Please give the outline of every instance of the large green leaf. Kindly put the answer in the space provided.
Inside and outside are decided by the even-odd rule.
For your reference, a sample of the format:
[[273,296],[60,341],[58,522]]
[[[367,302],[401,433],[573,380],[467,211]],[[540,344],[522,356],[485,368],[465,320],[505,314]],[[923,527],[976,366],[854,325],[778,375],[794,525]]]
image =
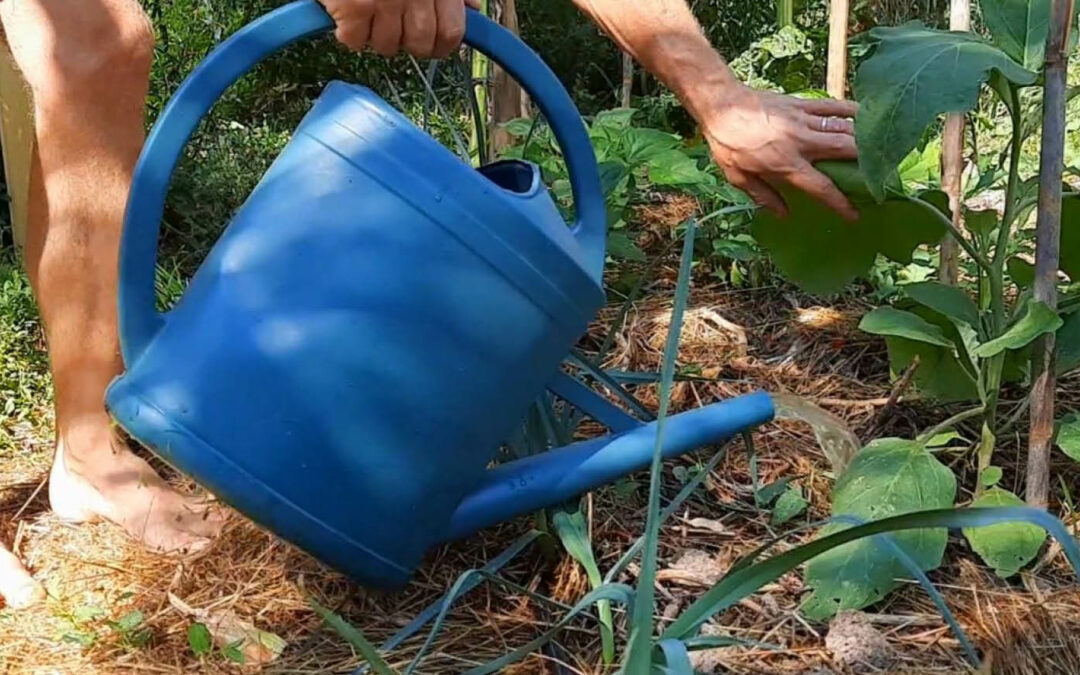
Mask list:
[[[963,533],[971,546],[987,564],[991,566],[998,575],[1004,578],[1011,577],[1038,555],[1039,551],[1047,536],[1045,530],[1029,523],[1010,522],[965,529]],[[980,508],[995,507],[1024,506],[1024,501],[1010,492],[999,487],[992,487],[972,503],[972,507]]]
[[1080,415],[1075,414],[1071,414],[1061,420],[1057,432],[1056,443],[1064,453],[1074,460],[1080,462]]
[[[970,338],[974,330],[963,324],[957,324],[943,315],[925,306],[908,301],[901,301],[905,310],[917,315],[930,324],[937,327],[952,344],[947,347],[896,337],[886,337],[890,361],[890,368],[894,377],[899,377],[911,364],[917,355],[920,361],[913,380],[916,389],[921,393],[940,402],[976,401],[978,394],[974,380],[968,373],[973,371],[970,362],[968,340],[959,331],[964,329]],[[969,370],[965,371],[963,364],[967,364]]]
[[1067,273],[1074,282],[1080,282],[1080,198],[1075,197],[1062,200],[1062,210],[1060,260],[1060,268]]
[[1043,334],[1056,331],[1063,326],[1063,320],[1054,310],[1044,303],[1037,301],[1031,301],[1026,304],[1024,312],[1014,324],[1001,336],[978,346],[975,350],[975,355],[981,358],[990,358],[1006,350],[1015,350],[1023,348]]
[[[956,480],[952,472],[916,441],[891,438],[875,440],[864,448],[837,482],[833,492],[833,513],[872,521],[917,511],[946,508],[952,505],[956,492]],[[897,579],[906,577],[904,566],[894,554],[874,540],[860,540],[833,549],[808,562],[805,575],[806,584],[813,591],[803,604],[803,612],[811,619],[824,619],[843,609],[860,609],[878,601],[899,584]],[[910,531],[894,535],[897,545],[925,571],[940,565],[947,541],[947,531],[939,529]],[[822,530],[822,537],[847,529],[848,525],[830,525]]]
[[1073,312],[1065,317],[1063,326],[1058,330],[1056,343],[1057,353],[1057,368],[1058,374],[1065,374],[1080,366],[1080,312]]
[[913,378],[915,387],[919,392],[939,402],[945,403],[977,400],[978,392],[973,381],[967,376],[953,350],[933,345],[900,338],[887,338],[886,343],[889,355],[891,372],[897,377],[911,364],[915,356],[919,356],[920,364]]
[[975,304],[963,290],[955,286],[950,286],[935,282],[922,282],[902,286],[903,293],[917,302],[955,321],[959,321],[978,328],[979,322],[979,312]]
[[[1023,66],[1031,70],[1040,70],[1044,64],[1044,57],[1053,0],[982,0],[980,4],[983,18],[991,32],[995,43],[1010,56]],[[1077,30],[1071,32],[1072,45],[1075,45]],[[1075,24],[1075,7],[1073,20]]]
[[695,160],[679,150],[674,149],[661,152],[651,157],[647,162],[649,180],[658,185],[675,186],[702,185],[713,181],[712,176],[699,169]]
[[948,348],[952,348],[953,344],[945,335],[939,327],[932,324],[916,314],[887,306],[883,306],[873,310],[862,318],[859,328],[865,332],[878,335],[903,338]]
[[870,191],[879,201],[885,197],[887,178],[918,143],[927,127],[942,113],[971,111],[977,103],[980,88],[995,70],[1014,83],[1027,85],[1034,82],[1037,75],[1024,69],[1001,50],[973,34],[932,30],[915,22],[896,27],[878,27],[869,32],[869,38],[876,43],[873,54],[859,68],[855,82],[855,95],[861,106],[855,122],[860,164],[867,176]]
[[[919,245],[937,243],[945,233],[944,224],[923,206],[912,202],[897,192],[884,204],[875,203],[871,197],[865,180],[854,162],[821,162],[816,166],[834,181],[859,209],[860,217],[855,223],[849,222],[800,191],[783,186],[781,191],[790,211],[790,218],[783,219],[764,209],[758,210],[752,224],[753,235],[763,247],[769,251],[778,269],[792,281],[811,293],[828,294],[840,291],[846,284],[870,271],[878,252],[904,265],[912,262],[912,253]],[[922,198],[933,203],[940,201],[935,193],[928,193]]]

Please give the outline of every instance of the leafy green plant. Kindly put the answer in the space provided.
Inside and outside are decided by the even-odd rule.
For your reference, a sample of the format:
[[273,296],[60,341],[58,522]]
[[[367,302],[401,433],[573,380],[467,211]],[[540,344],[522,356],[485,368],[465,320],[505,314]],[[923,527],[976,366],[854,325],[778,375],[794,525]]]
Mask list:
[[[1026,409],[1026,400],[1001,415],[1002,386],[1026,383],[1032,343],[1044,333],[1058,334],[1058,370],[1063,373],[1080,366],[1077,338],[1080,333],[1080,296],[1076,288],[1062,284],[1062,303],[1057,311],[1031,297],[1031,264],[1018,256],[1015,241],[1032,213],[1038,179],[1021,176],[1022,145],[1038,126],[1027,122],[1019,102],[1037,81],[1046,37],[1050,0],[985,0],[981,4],[993,37],[933,30],[917,23],[872,29],[865,37],[870,50],[856,75],[858,163],[821,164],[860,209],[861,219],[852,225],[796,193],[785,194],[796,216],[793,223],[759,211],[752,230],[786,277],[813,293],[835,293],[857,277],[870,275],[879,256],[909,266],[918,251],[933,251],[944,235],[952,236],[967,255],[967,288],[947,286],[925,278],[895,286],[892,305],[871,310],[859,324],[863,331],[884,337],[894,375],[915,367],[914,384],[923,394],[943,402],[971,402],[973,406],[912,440],[886,439],[871,442],[838,480],[833,495],[833,511],[872,519],[950,505],[957,497],[953,473],[931,455],[930,440],[966,421],[978,420],[980,430],[973,444],[978,468],[973,507],[1019,504],[1019,498],[998,485],[1002,472],[991,464],[997,439]],[[926,135],[944,114],[972,111],[984,94],[993,98],[1011,124],[1010,144],[993,165],[982,164],[968,196],[996,187],[1004,188],[1004,212],[965,210],[965,229],[955,229],[933,173],[925,170]],[[807,583],[816,590],[803,609],[820,619],[841,609],[860,608],[878,600],[894,586],[896,557],[871,541],[835,550],[807,566]],[[1046,536],[1037,526],[1003,525],[963,531],[974,550],[1001,575],[1011,575],[1034,557]],[[1080,282],[1080,198],[1066,198],[1062,216],[1061,272]],[[924,571],[939,566],[945,546],[944,532],[919,531],[897,540]]]
[[[613,258],[641,262],[646,257],[627,232],[631,206],[638,202],[638,196],[647,190],[668,189],[691,195],[718,206],[745,203],[745,197],[717,176],[716,169],[709,160],[707,148],[701,141],[689,142],[676,134],[649,127],[636,126],[634,122],[639,113],[635,108],[618,108],[601,112],[594,117],[588,130],[600,167],[601,179],[607,202],[609,223],[608,252]],[[548,127],[533,119],[520,118],[507,123],[503,126],[518,142],[504,149],[503,156],[528,160],[539,166],[556,202],[568,214],[571,204],[571,187],[559,147]]]

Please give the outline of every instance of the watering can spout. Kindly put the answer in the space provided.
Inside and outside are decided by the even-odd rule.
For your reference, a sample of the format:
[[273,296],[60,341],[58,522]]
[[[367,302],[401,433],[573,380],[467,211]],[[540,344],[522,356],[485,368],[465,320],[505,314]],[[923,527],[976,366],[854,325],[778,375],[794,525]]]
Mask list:
[[[652,460],[658,428],[656,421],[622,433],[584,441],[496,467],[487,473],[472,493],[463,500],[454,512],[445,541],[453,541],[500,522],[565,501],[648,466]],[[766,392],[757,392],[670,417],[665,422],[661,453],[667,459],[699,447],[724,440],[771,420],[774,414],[773,401]]]

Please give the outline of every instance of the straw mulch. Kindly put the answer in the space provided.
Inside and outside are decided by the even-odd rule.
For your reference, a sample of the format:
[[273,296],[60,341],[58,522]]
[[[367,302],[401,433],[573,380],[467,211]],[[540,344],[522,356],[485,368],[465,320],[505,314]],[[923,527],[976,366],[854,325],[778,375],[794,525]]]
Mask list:
[[[67,527],[50,514],[40,485],[47,472],[49,445],[28,437],[20,461],[0,465],[0,528],[49,591],[47,603],[23,612],[0,611],[0,668],[11,673],[228,672],[346,673],[361,661],[341,638],[323,626],[306,601],[309,595],[349,620],[377,645],[448,589],[461,572],[484,565],[530,527],[528,520],[510,523],[460,543],[433,551],[409,588],[394,594],[369,593],[236,515],[215,545],[194,559],[176,560],[144,553],[108,524]],[[949,414],[892,387],[882,343],[853,329],[867,305],[852,296],[827,306],[782,287],[736,291],[711,287],[701,278],[692,293],[679,358],[680,370],[697,378],[679,384],[674,394],[675,409],[685,409],[760,388],[802,396],[823,408],[818,434],[866,440],[873,435],[907,435]],[[918,586],[903,589],[869,611],[833,628],[805,622],[798,613],[802,579],[792,573],[720,615],[704,630],[781,646],[779,650],[725,648],[695,656],[701,670],[733,673],[968,672],[956,641]],[[1061,554],[1053,547],[1034,570],[1006,583],[976,563],[961,539],[955,539],[946,566],[931,574],[972,639],[992,660],[995,674],[1071,673],[1080,670],[1080,593]],[[737,444],[662,532],[658,612],[671,620],[737,559],[776,533],[767,514],[755,509],[747,456]],[[458,601],[418,673],[457,673],[523,644],[557,620],[562,610],[517,591],[485,584]],[[806,518],[825,517],[832,480],[829,462],[809,424],[787,420],[766,425],[755,436],[762,482],[793,476],[812,502]],[[606,367],[640,371],[659,370],[669,316],[676,261],[662,267],[645,300],[636,303],[605,361]],[[237,666],[218,652],[197,658],[187,643],[192,621],[169,597],[218,617],[226,612],[284,640],[288,646],[269,666]],[[585,502],[599,566],[606,570],[642,531],[648,479],[639,475],[629,482],[593,493]],[[535,544],[502,571],[505,579],[570,605],[588,591],[587,578],[572,560]],[[566,630],[555,644],[506,673],[603,673],[595,624],[584,618]],[[998,453],[1011,489],[1023,484],[1019,440],[1011,438]],[[676,466],[692,469],[708,455],[671,461],[664,474],[664,496],[671,497],[680,487]],[[587,351],[598,347],[617,310],[605,310],[580,345]],[[388,656],[391,666],[404,669],[425,638],[424,631]],[[143,617],[132,635],[109,626],[135,610]],[[969,457],[949,458],[963,485],[972,483]],[[1063,383],[1063,405],[1080,405],[1080,381]],[[1054,469],[1075,492],[1077,471],[1065,461]],[[636,394],[651,407],[657,405],[656,385],[638,386]],[[873,647],[865,654],[850,652],[849,645]],[[619,580],[634,584],[636,566]],[[343,508],[363,508],[362,496]]]

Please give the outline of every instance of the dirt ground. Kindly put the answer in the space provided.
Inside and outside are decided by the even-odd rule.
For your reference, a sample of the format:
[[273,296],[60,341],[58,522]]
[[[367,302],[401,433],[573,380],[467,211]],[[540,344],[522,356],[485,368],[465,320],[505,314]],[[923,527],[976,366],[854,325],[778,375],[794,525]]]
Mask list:
[[[361,661],[343,639],[323,625],[306,600],[310,596],[349,620],[378,645],[446,591],[463,571],[486,564],[532,526],[526,518],[432,552],[410,586],[396,594],[369,593],[236,515],[218,542],[192,560],[169,559],[144,553],[108,523],[68,527],[48,512],[44,486],[50,457],[49,438],[27,431],[18,460],[0,464],[0,528],[49,591],[46,603],[26,611],[0,610],[0,668],[10,673],[348,672]],[[906,435],[950,414],[913,398],[888,404],[892,393],[883,343],[854,329],[867,305],[854,296],[827,307],[785,287],[723,291],[702,278],[694,284],[680,354],[680,366],[694,366],[701,378],[676,386],[675,407],[680,410],[760,388],[804,396],[843,421],[864,442],[874,435]],[[706,630],[779,646],[777,650],[737,647],[716,650],[697,657],[701,671],[743,673],[820,673],[838,672],[969,673],[956,640],[918,586],[906,587],[841,627],[807,623],[798,613],[802,577],[793,573],[715,618]],[[1080,673],[1080,592],[1062,555],[1052,546],[1034,568],[1007,583],[983,568],[958,535],[952,536],[946,565],[930,574],[971,638],[993,666],[983,673]],[[746,452],[737,443],[662,533],[658,610],[671,619],[741,556],[775,534],[767,514],[755,509]],[[418,673],[456,673],[485,662],[523,644],[558,619],[561,609],[520,592],[484,584],[458,601]],[[755,435],[762,483],[793,476],[811,501],[809,512],[787,527],[828,515],[829,463],[808,424],[782,420],[764,426]],[[660,365],[676,262],[662,268],[648,298],[636,304],[604,365],[651,372]],[[642,531],[648,477],[638,476],[626,484],[593,493],[586,505],[600,569],[608,568]],[[200,657],[193,654],[187,633],[195,620],[188,610],[230,615],[284,639],[285,650],[269,664],[238,666],[221,649]],[[588,590],[584,572],[568,556],[549,560],[535,544],[503,569],[502,576],[529,590],[571,605]],[[551,648],[506,671],[516,673],[603,673],[597,630],[585,618],[569,627]],[[1022,486],[1017,438],[999,450],[1006,488]],[[697,467],[712,454],[707,450],[666,466],[664,496],[669,498],[680,489],[677,467]],[[392,667],[405,668],[427,634],[423,631],[387,656]],[[970,456],[948,458],[962,486],[974,484]],[[581,348],[595,348],[616,311],[608,310]],[[1064,458],[1056,473],[1074,494],[1078,473]],[[847,645],[875,645],[875,652],[853,666]],[[1065,405],[1080,400],[1080,383],[1075,379],[1062,383]],[[649,407],[657,405],[654,385],[636,390]],[[1054,505],[1071,527],[1076,520],[1068,506]],[[633,584],[633,568],[620,580]]]

